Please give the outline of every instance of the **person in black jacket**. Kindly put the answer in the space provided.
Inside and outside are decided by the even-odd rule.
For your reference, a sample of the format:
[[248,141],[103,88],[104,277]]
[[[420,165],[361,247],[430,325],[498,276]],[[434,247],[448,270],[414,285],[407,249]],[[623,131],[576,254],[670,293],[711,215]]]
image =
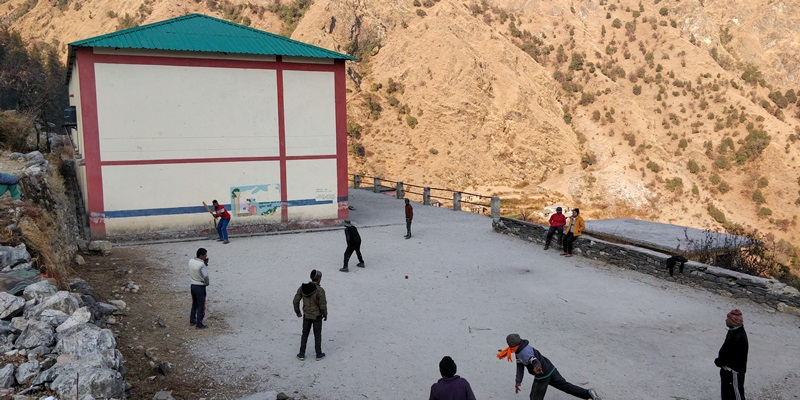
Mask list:
[[721,386],[721,400],[745,400],[744,385],[749,345],[746,333],[743,324],[743,316],[741,310],[735,309],[728,313],[726,320],[728,331],[724,342],[719,352],[718,356],[714,361],[715,365],[720,368]]
[[344,220],[343,224],[345,227],[345,234],[347,246],[344,256],[344,260],[343,267],[338,271],[345,272],[349,272],[348,266],[351,255],[355,251],[359,261],[357,266],[363,268],[365,267],[364,261],[361,252],[360,253],[361,238],[356,227],[352,225],[351,220]]
[[500,359],[507,357],[511,362],[511,353],[515,355],[517,367],[515,385],[515,392],[519,393],[525,369],[535,378],[530,395],[530,400],[544,400],[548,385],[573,396],[584,399],[602,400],[595,389],[586,389],[572,384],[565,380],[554,365],[536,349],[529,345],[529,341],[521,339],[518,334],[509,334],[505,340],[509,347],[496,355]]

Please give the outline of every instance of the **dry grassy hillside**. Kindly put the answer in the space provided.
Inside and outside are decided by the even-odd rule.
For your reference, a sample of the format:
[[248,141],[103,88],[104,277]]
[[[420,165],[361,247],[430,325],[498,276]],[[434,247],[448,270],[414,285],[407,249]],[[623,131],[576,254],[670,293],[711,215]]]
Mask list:
[[144,0],[11,0],[0,3],[0,14],[29,38],[65,43],[139,23],[147,23],[191,12],[207,13],[357,56],[362,61],[348,65],[351,171],[421,184],[500,194],[510,211],[536,209],[554,201],[582,207],[588,218],[628,215],[703,228],[753,227],[795,244],[800,243],[796,214],[800,209],[800,82],[798,42],[800,6],[783,1],[703,0],[613,0],[555,1],[527,0],[283,0],[279,2]]

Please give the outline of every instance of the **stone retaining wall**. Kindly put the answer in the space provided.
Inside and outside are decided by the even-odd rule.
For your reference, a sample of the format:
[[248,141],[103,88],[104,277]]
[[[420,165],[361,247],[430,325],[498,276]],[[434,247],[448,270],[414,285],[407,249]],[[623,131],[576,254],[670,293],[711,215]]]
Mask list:
[[[669,276],[665,261],[671,255],[633,246],[608,242],[584,235],[574,241],[574,254],[586,257],[642,272],[662,278],[697,287],[702,287],[726,295],[749,298],[755,302],[775,308],[779,311],[800,316],[800,290],[773,279],[762,278],[692,261],[686,263],[684,273],[679,273],[676,265],[674,277]],[[493,225],[496,232],[518,237],[524,240],[543,245],[548,227],[518,220],[500,217]],[[554,250],[559,246],[553,246]]]

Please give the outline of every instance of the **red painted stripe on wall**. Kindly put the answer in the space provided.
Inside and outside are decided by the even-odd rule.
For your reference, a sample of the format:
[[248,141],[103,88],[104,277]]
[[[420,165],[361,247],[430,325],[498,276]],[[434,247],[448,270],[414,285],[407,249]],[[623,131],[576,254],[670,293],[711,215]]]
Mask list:
[[93,239],[105,238],[106,234],[104,219],[104,201],[100,146],[97,107],[97,99],[95,73],[95,56],[91,48],[82,48],[77,50],[77,60],[80,84],[81,112],[82,133],[86,174],[87,208],[89,219],[90,232]]
[[286,136],[285,127],[284,88],[283,71],[286,64],[282,61],[282,57],[278,56],[276,61],[277,67],[276,71],[277,85],[278,130],[279,142],[280,168],[281,211],[281,219],[282,223],[288,223],[288,192],[287,187]]
[[100,54],[94,54],[95,63],[120,64],[145,65],[172,66],[199,67],[228,68],[259,69],[277,70],[279,68],[286,70],[311,71],[325,71],[330,72],[335,70],[335,64],[312,64],[290,63],[279,61],[274,62],[266,61],[230,60],[223,59],[203,58],[164,57],[154,56],[122,55]]
[[[347,125],[346,94],[346,85],[345,64],[344,60],[336,60],[334,73],[335,93],[336,133],[336,141],[337,163],[338,198],[348,198],[348,192]],[[341,202],[345,204],[339,204],[338,213],[339,220],[343,220],[348,218],[348,202]]]
[[[276,156],[267,156],[263,157],[241,157],[219,158],[174,159],[137,160],[102,161],[101,166],[117,166],[140,165],[180,164],[207,163],[221,163],[242,162],[265,161],[280,161],[282,157]],[[335,159],[338,155],[308,155],[306,156],[289,156],[283,157],[287,160],[308,160]]]

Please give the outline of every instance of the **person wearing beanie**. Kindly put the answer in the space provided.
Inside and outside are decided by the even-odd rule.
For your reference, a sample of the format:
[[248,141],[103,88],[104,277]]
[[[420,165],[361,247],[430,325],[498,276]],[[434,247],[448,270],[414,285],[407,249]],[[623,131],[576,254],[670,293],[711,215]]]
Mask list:
[[361,242],[361,238],[357,228],[352,223],[350,220],[344,220],[342,224],[345,226],[345,235],[347,246],[344,257],[343,267],[338,270],[342,272],[349,272],[348,266],[351,255],[355,252],[359,261],[356,266],[362,268],[366,267],[360,250]]
[[[308,339],[311,329],[313,328],[315,342],[316,360],[322,360],[325,356],[321,349],[321,344],[322,320],[327,321],[327,304],[325,291],[320,285],[323,272],[313,269],[310,274],[311,282],[302,284],[294,296],[293,303],[294,310],[298,318],[303,318],[303,324],[300,350],[296,357],[302,361],[305,359],[305,353]],[[300,305],[301,299],[303,302],[303,311],[301,314]]]
[[515,355],[517,368],[515,388],[515,392],[519,393],[525,370],[535,376],[530,395],[530,400],[544,400],[548,385],[573,396],[583,399],[601,400],[595,389],[585,389],[570,383],[563,378],[553,364],[536,349],[531,346],[528,340],[521,339],[520,335],[513,333],[507,336],[506,340],[508,347],[497,354],[498,359],[506,358],[511,363],[511,354]]
[[726,320],[726,324],[728,331],[724,342],[719,351],[718,357],[714,361],[715,365],[720,368],[721,388],[721,400],[745,400],[744,385],[749,345],[746,333],[743,324],[743,317],[742,312],[738,309],[734,309],[728,313]]
[[429,400],[474,400],[476,399],[467,380],[456,375],[457,367],[455,363],[451,357],[445,355],[439,363],[439,368],[442,378],[436,383],[431,386],[431,390]]

